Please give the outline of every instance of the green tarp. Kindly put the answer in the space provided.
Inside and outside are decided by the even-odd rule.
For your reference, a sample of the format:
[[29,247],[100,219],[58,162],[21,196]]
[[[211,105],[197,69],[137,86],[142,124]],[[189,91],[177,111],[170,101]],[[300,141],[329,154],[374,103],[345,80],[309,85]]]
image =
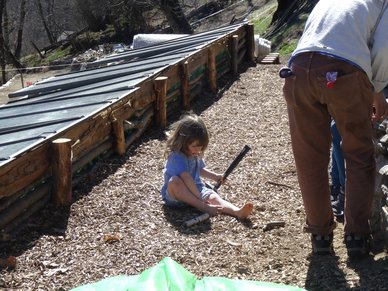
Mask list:
[[157,265],[144,271],[140,275],[127,276],[121,275],[104,279],[100,281],[75,288],[71,291],[122,291],[126,290],[143,291],[217,291],[225,290],[242,291],[250,290],[248,291],[263,290],[274,291],[279,290],[302,291],[303,289],[286,285],[264,282],[241,280],[236,280],[219,277],[205,277],[199,280],[195,276],[169,257],[165,257]]

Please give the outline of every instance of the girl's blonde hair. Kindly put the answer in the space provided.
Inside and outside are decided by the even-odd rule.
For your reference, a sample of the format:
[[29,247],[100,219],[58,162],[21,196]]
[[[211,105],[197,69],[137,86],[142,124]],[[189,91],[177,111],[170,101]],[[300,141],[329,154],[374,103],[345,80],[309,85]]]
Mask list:
[[187,149],[188,145],[197,140],[203,148],[201,154],[202,156],[208,145],[209,141],[209,137],[207,129],[205,124],[201,118],[197,115],[191,112],[185,114],[176,122],[171,125],[170,130],[166,132],[167,138],[167,142],[165,151],[164,155],[166,159],[172,151],[179,151],[183,152]]

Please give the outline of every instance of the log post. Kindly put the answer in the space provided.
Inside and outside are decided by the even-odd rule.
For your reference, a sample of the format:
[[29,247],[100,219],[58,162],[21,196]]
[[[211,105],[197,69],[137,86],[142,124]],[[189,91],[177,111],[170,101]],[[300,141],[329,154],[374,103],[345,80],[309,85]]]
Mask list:
[[52,174],[53,180],[53,198],[55,203],[59,205],[69,205],[72,201],[72,168],[71,170],[72,162],[71,163],[72,156],[71,143],[71,139],[65,138],[60,138],[52,142],[53,156]]
[[182,64],[181,68],[182,72],[181,77],[181,88],[182,102],[182,106],[184,110],[189,110],[190,106],[190,97],[189,78],[189,74],[188,61],[186,61]]
[[233,75],[237,75],[238,73],[238,35],[234,35],[232,36],[231,53],[231,59],[232,73]]
[[210,88],[212,92],[216,92],[217,88],[217,77],[216,62],[216,58],[214,48],[210,47],[208,50],[208,78],[210,86]]
[[125,155],[126,149],[125,137],[123,121],[114,117],[112,121],[113,133],[114,133],[115,141],[115,149],[117,154],[122,156]]
[[156,125],[160,127],[161,128],[165,128],[167,123],[166,104],[167,83],[168,77],[157,77],[154,84],[154,88],[156,95],[156,115],[155,113],[156,119]]
[[24,84],[23,72],[24,71],[20,70],[19,71],[21,78],[21,83],[23,89],[25,87]]
[[254,57],[255,52],[255,48],[254,31],[254,25],[252,24],[248,24],[246,27],[247,48],[247,52],[246,57],[248,61],[254,61],[255,59],[255,55]]

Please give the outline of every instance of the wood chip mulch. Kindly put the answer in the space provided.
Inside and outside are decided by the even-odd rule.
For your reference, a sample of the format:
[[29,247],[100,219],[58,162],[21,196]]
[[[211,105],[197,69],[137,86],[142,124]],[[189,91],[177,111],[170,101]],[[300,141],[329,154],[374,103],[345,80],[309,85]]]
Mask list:
[[[209,147],[205,157],[209,168],[222,173],[246,143],[252,149],[228,178],[228,183],[220,188],[220,194],[238,206],[249,200],[255,205],[253,214],[247,222],[241,222],[229,216],[218,216],[189,228],[183,226],[184,221],[200,214],[193,209],[174,210],[164,207],[159,192],[162,182],[163,155],[165,140],[163,132],[155,128],[148,131],[141,140],[129,148],[124,158],[114,157],[98,161],[91,172],[83,177],[73,191],[74,203],[68,208],[59,209],[49,206],[25,223],[25,227],[18,233],[0,244],[0,258],[8,258],[12,256],[17,260],[15,268],[5,267],[0,272],[0,288],[12,290],[65,290],[120,274],[129,275],[138,274],[156,264],[165,257],[170,257],[199,278],[213,276],[287,284],[312,290],[381,290],[387,287],[388,262],[385,250],[376,251],[374,255],[358,261],[349,261],[344,247],[342,225],[335,230],[335,256],[312,256],[309,235],[302,232],[304,212],[299,191],[291,148],[286,107],[282,95],[283,80],[278,77],[278,71],[282,65],[247,64],[241,71],[238,78],[224,78],[217,94],[205,94],[192,104],[193,111],[201,115],[207,124],[211,134]],[[171,118],[170,122],[176,121],[177,116]]]

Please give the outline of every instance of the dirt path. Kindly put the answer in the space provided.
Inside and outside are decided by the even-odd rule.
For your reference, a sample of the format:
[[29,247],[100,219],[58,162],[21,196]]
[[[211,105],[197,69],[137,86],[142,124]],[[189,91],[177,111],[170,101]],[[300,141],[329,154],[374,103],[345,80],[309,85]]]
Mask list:
[[[18,261],[16,270],[0,270],[0,288],[16,290],[65,290],[120,274],[135,275],[155,265],[165,257],[170,257],[199,278],[213,276],[287,284],[311,290],[385,290],[387,285],[388,257],[384,249],[376,247],[371,255],[361,260],[349,261],[344,247],[342,224],[335,231],[335,256],[311,256],[309,236],[302,232],[304,213],[299,191],[291,149],[286,108],[281,92],[282,81],[277,74],[281,65],[258,65],[242,71],[238,79],[223,79],[218,95],[206,94],[192,104],[193,110],[202,116],[208,125],[211,138],[206,156],[207,166],[221,173],[246,143],[253,149],[229,177],[229,183],[220,189],[220,194],[239,206],[248,200],[256,205],[249,222],[242,223],[230,217],[218,216],[191,228],[184,228],[181,224],[199,213],[192,209],[172,210],[163,206],[159,192],[162,183],[163,153],[165,142],[164,134],[160,130],[152,129],[137,143],[129,148],[125,157],[98,161],[90,175],[80,177],[82,182],[73,191],[74,201],[70,208],[58,209],[49,207],[27,222],[25,230],[9,241],[0,245],[0,257],[14,255]],[[269,230],[265,229],[266,224],[275,221],[285,222],[285,226]]]

